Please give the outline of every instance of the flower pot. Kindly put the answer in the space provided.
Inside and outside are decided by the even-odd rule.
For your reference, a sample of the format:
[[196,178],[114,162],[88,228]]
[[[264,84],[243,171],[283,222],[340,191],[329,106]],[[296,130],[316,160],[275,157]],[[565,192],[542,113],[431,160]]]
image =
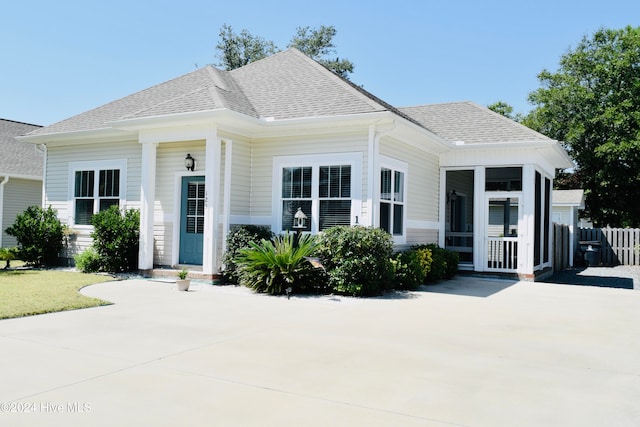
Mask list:
[[188,291],[188,290],[190,283],[190,279],[177,279],[176,282],[178,291]]

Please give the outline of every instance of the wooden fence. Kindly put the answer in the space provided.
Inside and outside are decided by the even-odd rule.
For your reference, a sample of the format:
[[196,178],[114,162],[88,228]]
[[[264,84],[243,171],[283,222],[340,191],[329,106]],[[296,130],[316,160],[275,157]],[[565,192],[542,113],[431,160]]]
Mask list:
[[[600,256],[602,264],[610,266],[619,265],[640,265],[640,255],[636,250],[636,246],[640,245],[640,229],[620,228],[580,228],[578,240],[584,242],[600,242]],[[578,246],[577,251],[581,250]]]

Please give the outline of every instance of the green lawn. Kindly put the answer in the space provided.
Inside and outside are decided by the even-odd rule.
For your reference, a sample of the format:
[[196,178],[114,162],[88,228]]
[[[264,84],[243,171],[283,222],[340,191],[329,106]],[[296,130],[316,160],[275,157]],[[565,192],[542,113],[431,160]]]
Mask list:
[[83,286],[114,280],[113,277],[88,274],[50,270],[0,270],[0,319],[12,318],[54,312],[106,305],[111,303],[82,295],[78,292]]

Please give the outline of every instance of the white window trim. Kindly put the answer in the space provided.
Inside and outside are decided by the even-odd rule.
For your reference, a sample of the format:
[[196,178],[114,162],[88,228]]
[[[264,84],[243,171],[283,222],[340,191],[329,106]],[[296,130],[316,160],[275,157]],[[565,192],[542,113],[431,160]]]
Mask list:
[[[408,168],[408,163],[403,161],[382,155],[379,156],[379,166],[378,175],[379,177],[383,169],[389,169],[393,172],[400,172],[404,174],[403,199],[402,206],[403,204],[402,235],[392,235],[395,244],[401,245],[406,243],[408,212],[408,183],[409,179]],[[378,212],[380,208],[380,204],[384,201],[380,197],[380,189],[379,186],[376,190],[377,194],[376,198],[378,202]],[[380,217],[379,213],[376,217],[378,222],[375,226],[380,227]],[[390,201],[393,205],[396,202]]]
[[[67,207],[68,217],[67,222],[68,226],[81,230],[83,229],[90,230],[94,229],[93,225],[75,224],[75,173],[78,171],[94,171],[98,177],[100,170],[109,170],[118,169],[120,172],[120,178],[119,183],[120,187],[119,203],[120,207],[124,207],[126,203],[127,164],[127,159],[113,159],[111,160],[88,161],[78,162],[70,162],[68,173],[68,200]],[[99,204],[94,204],[94,214],[98,212]]]
[[337,153],[331,154],[292,156],[279,156],[273,158],[272,203],[272,229],[278,232],[284,232],[282,224],[282,169],[289,167],[312,167],[312,213],[310,217],[312,234],[318,233],[319,227],[319,179],[319,167],[324,166],[351,165],[351,225],[355,225],[361,219],[362,201],[362,153]]

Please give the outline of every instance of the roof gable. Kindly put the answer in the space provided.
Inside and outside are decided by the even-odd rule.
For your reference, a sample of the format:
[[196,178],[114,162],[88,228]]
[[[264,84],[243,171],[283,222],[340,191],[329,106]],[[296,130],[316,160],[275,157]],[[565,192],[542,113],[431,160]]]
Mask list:
[[41,127],[41,126],[0,119],[0,175],[38,177],[42,177],[43,173],[43,152],[32,144],[16,140],[15,137],[26,134]]
[[234,79],[261,117],[272,117],[276,119],[333,116],[366,113],[389,110],[373,97],[356,89],[334,73],[294,48],[292,48],[230,72]]
[[292,48],[232,71],[224,71],[208,66],[128,96],[33,132],[32,136],[60,133],[83,131],[109,128],[112,121],[224,109],[228,109],[252,117],[267,117],[282,119],[346,115],[389,110],[388,106],[363,90],[359,90],[326,68],[296,49]]
[[467,144],[508,142],[509,143],[518,142],[553,141],[547,137],[510,119],[472,102],[455,102],[451,103],[425,105],[399,108],[400,111],[408,115],[421,124],[443,138],[451,142],[463,142]]

